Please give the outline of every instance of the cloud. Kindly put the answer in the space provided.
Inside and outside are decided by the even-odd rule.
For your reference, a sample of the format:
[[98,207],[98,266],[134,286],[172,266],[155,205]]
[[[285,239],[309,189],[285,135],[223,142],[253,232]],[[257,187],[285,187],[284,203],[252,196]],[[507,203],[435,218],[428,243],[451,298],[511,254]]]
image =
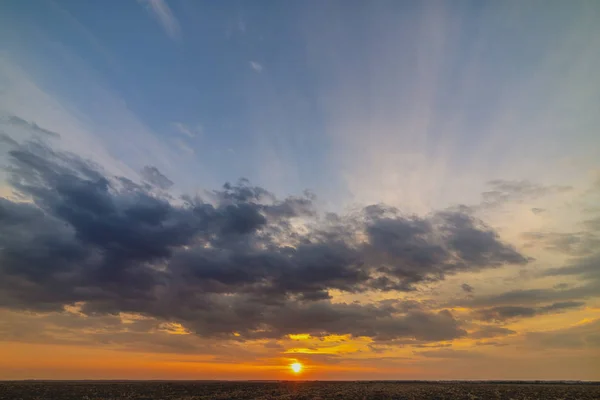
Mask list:
[[547,269],[541,273],[545,276],[577,276],[585,280],[589,281],[591,285],[594,285],[600,288],[600,252],[589,256],[576,258],[571,264],[563,267]]
[[466,283],[464,283],[461,285],[461,289],[465,292],[468,293],[472,293],[474,290],[474,288],[470,285]]
[[10,136],[2,132],[0,132],[0,142],[4,142],[6,145],[13,146],[17,146],[18,144],[18,142],[16,141]]
[[600,239],[590,232],[583,231],[579,232],[564,233],[558,232],[526,232],[520,235],[526,241],[526,245],[530,246],[538,244],[542,244],[546,250],[553,251],[575,256],[582,256],[596,252],[600,245]]
[[556,283],[550,288],[519,289],[497,294],[487,294],[459,300],[455,302],[461,306],[478,309],[474,312],[478,318],[485,320],[496,320],[501,321],[513,318],[533,317],[539,315],[560,312],[582,307],[586,299],[597,297],[600,292],[600,254],[597,250],[598,238],[591,232],[582,231],[573,233],[539,232],[529,232],[521,235],[531,243],[541,243],[545,245],[545,249],[560,252],[571,256],[564,266],[543,269],[535,274],[539,277],[572,277],[578,279],[579,283],[570,284],[562,283]]
[[178,40],[181,35],[181,29],[179,23],[173,14],[170,8],[165,0],[138,0],[138,3],[142,4],[156,19],[171,39]]
[[561,287],[555,288],[523,289],[513,290],[498,294],[476,296],[469,299],[460,300],[455,304],[461,306],[475,308],[503,306],[521,306],[525,307],[548,303],[559,303],[580,300],[597,295],[599,287],[596,283],[590,283],[565,289]]
[[195,128],[190,127],[187,125],[180,122],[176,122],[172,123],[173,127],[179,132],[191,138],[193,138],[200,134],[202,131],[202,126],[199,125]]
[[[501,14],[508,18],[522,8],[504,3],[477,15],[485,26],[477,37],[468,37],[469,27],[455,24],[456,9],[443,5],[416,7],[403,25],[397,23],[397,15],[387,9],[365,6],[363,11],[372,16],[358,33],[350,16],[353,12],[338,6],[307,18],[313,28],[307,33],[310,62],[316,66],[314,73],[325,84],[320,88],[325,129],[332,144],[330,158],[346,182],[355,202],[383,201],[418,213],[460,202],[473,202],[480,191],[480,184],[496,177],[510,177],[519,182],[524,177],[540,182],[577,184],[586,173],[579,169],[549,168],[567,156],[577,159],[585,152],[587,164],[594,165],[587,147],[594,148],[595,142],[585,122],[593,115],[592,106],[595,102],[584,89],[593,75],[589,66],[598,64],[598,56],[589,49],[594,46],[582,43],[576,46],[562,34],[568,32],[582,39],[598,31],[583,9],[573,10],[579,16],[561,26],[565,31],[552,30],[553,35],[544,35],[532,59],[489,62],[491,56],[506,43],[494,33],[494,18]],[[530,10],[521,14],[514,26],[526,37],[535,30],[529,22],[536,12]],[[561,109],[574,102],[583,105],[576,115]],[[573,137],[566,137],[559,127],[565,124],[573,125]],[[527,44],[514,41],[508,45],[514,50],[525,51]],[[575,59],[566,76],[561,70],[569,56]],[[569,92],[568,97],[554,102],[548,94]],[[462,72],[448,80],[447,72],[456,68]],[[338,18],[336,29],[330,29],[331,18]],[[524,84],[523,75],[536,76]],[[484,43],[497,43],[499,47],[480,46]],[[506,64],[520,64],[519,72]],[[538,139],[552,137],[552,142]],[[464,57],[453,57],[458,53],[464,53]],[[532,115],[530,106],[537,109]],[[514,143],[527,144],[524,148]]]
[[585,303],[576,301],[567,301],[550,304],[546,306],[538,307],[512,306],[500,306],[486,309],[478,310],[475,313],[477,319],[488,321],[504,321],[512,319],[525,318],[530,318],[540,315],[557,313],[572,309],[579,308],[585,305]]
[[546,210],[542,208],[532,208],[531,210],[535,215],[539,215],[545,212],[546,212]]
[[199,354],[208,354],[218,352],[222,357],[226,357],[232,351],[241,354],[248,354],[235,342],[217,343],[213,340],[200,338],[195,335],[182,334],[181,328],[175,324],[162,322],[155,319],[128,314],[92,316],[88,316],[69,310],[39,314],[11,312],[3,309],[0,313],[0,338],[5,341],[30,343],[61,344],[88,346],[110,346],[116,349],[126,351],[137,351],[159,353],[180,353],[188,355]]
[[151,184],[163,190],[168,190],[173,184],[173,182],[165,176],[155,167],[150,166],[146,166],[142,169],[141,174],[142,178]]
[[412,283],[444,279],[444,275],[469,270],[474,271],[484,266],[488,268],[509,264],[526,264],[529,260],[514,249],[501,243],[496,232],[482,222],[469,215],[452,211],[437,212],[427,218],[411,217],[403,217],[396,209],[379,205],[365,206],[366,227],[369,243],[365,248],[368,262],[373,265],[380,265],[379,271],[387,274],[376,281],[378,289],[410,289]]
[[[178,176],[178,183],[186,187],[190,182],[205,181],[209,180],[196,160],[183,160],[175,149],[165,145],[163,141],[124,106],[124,100],[108,89],[110,85],[98,78],[98,71],[86,64],[65,48],[58,47],[55,59],[60,59],[60,66],[52,64],[52,60],[43,58],[36,61],[38,65],[50,65],[55,73],[72,76],[80,94],[85,93],[85,99],[93,99],[94,105],[91,112],[86,101],[78,106],[81,112],[76,112],[62,101],[60,96],[52,95],[39,88],[46,85],[26,73],[33,65],[14,62],[18,57],[0,57],[0,85],[6,90],[0,100],[0,106],[3,115],[14,115],[26,121],[34,121],[38,127],[60,133],[62,140],[52,140],[52,145],[75,153],[100,164],[111,173],[131,179],[138,179],[139,169],[145,165],[153,165],[172,176]],[[41,139],[45,137],[24,125],[13,132],[5,119],[0,119],[4,131],[18,141],[22,141],[28,138]],[[190,174],[190,167],[194,170],[194,174]],[[123,142],[125,136],[129,139]]]
[[14,127],[27,129],[26,130],[35,134],[40,134],[43,136],[55,138],[60,138],[60,134],[43,128],[39,126],[33,122],[29,122],[19,117],[14,115],[10,115],[10,116],[3,118],[4,122]]
[[[560,301],[581,299],[589,297],[597,297],[600,292],[600,239],[597,234],[596,219],[583,221],[582,226],[588,230],[567,233],[555,232],[528,232],[523,234],[524,239],[529,240],[529,244],[542,243],[545,249],[559,252],[571,256],[565,264],[559,267],[547,268],[539,272],[539,276],[546,277],[562,277],[567,276],[576,278],[583,283],[578,286],[570,288],[564,284],[555,286],[555,294],[560,296]],[[545,293],[550,294],[549,290]]]
[[[483,200],[482,205],[485,207],[497,207],[505,204],[509,202],[515,202],[519,203],[528,200],[533,200],[545,196],[558,193],[564,193],[572,190],[572,186],[566,186],[556,185],[546,186],[537,184],[524,180],[519,181],[509,180],[501,180],[498,179],[487,182],[493,189],[482,193]],[[532,212],[538,214],[545,210],[538,208],[532,208]]]
[[259,63],[255,61],[250,61],[249,64],[251,68],[255,71],[259,73],[262,72],[263,68],[263,66]]
[[[329,297],[332,290],[350,293],[373,291],[410,291],[422,283],[433,282],[462,271],[474,271],[509,264],[526,264],[528,259],[498,239],[497,234],[480,220],[452,211],[439,211],[425,217],[405,216],[395,209],[381,205],[370,206],[353,215],[332,215],[322,218],[316,213],[312,195],[292,196],[280,200],[264,188],[251,186],[246,179],[200,196],[185,196],[174,201],[169,195],[120,177],[106,175],[95,163],[32,141],[10,150],[9,183],[30,202],[15,202],[0,197],[0,307],[54,312],[69,304],[83,303],[80,311],[91,316],[129,312],[179,324],[202,337],[277,338],[293,333],[362,335],[378,340],[409,338],[425,341],[449,340],[467,334],[449,311],[432,312],[400,302],[360,303],[333,303]],[[166,189],[172,182],[152,166],[141,171],[146,181]],[[303,221],[304,230],[296,228],[295,221]]]
[[476,331],[470,334],[469,336],[476,339],[483,339],[516,334],[517,332],[513,330],[499,326],[486,325],[481,327]]
[[432,358],[453,359],[458,358],[462,359],[467,358],[480,358],[484,356],[480,353],[465,350],[439,349],[441,350],[424,351],[414,352],[414,354],[422,356],[428,358]]
[[590,219],[583,222],[586,227],[591,231],[598,232],[600,232],[600,217],[595,217],[597,218]]
[[600,348],[600,318],[582,323],[570,327],[542,332],[531,332],[526,335],[526,344],[534,348],[551,349],[596,349]]
[[180,150],[181,148],[181,150],[189,155],[193,155],[195,154],[195,150],[181,139],[177,138],[176,140],[175,138],[175,143]]
[[495,341],[477,341],[475,344],[478,346],[490,346],[501,347],[508,346],[508,344],[506,343]]

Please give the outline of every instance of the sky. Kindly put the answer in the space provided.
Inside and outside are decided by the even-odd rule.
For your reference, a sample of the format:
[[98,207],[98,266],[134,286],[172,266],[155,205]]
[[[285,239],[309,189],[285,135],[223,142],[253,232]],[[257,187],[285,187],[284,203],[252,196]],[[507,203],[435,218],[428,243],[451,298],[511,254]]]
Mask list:
[[[600,379],[600,29],[599,1],[277,1],[113,0],[101,1],[56,0],[24,1],[0,1],[0,354],[0,379]],[[303,372],[294,375],[289,365],[303,363]]]

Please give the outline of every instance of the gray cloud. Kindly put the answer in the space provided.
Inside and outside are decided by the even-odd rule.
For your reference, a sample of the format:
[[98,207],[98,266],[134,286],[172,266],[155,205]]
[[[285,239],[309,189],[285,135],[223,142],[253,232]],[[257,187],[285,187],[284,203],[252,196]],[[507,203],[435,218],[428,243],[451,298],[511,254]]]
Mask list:
[[501,347],[508,346],[508,343],[506,343],[495,341],[477,341],[475,344],[478,346],[488,346]]
[[435,343],[431,344],[427,343],[429,344],[416,344],[411,346],[414,348],[424,348],[428,349],[437,348],[448,348],[452,346],[452,344],[450,343]]
[[60,134],[41,127],[36,124],[37,123],[27,121],[15,115],[12,115],[4,118],[7,123],[15,127],[27,129],[29,131],[43,136],[47,136],[55,138],[59,138]]
[[593,254],[589,256],[576,258],[571,264],[563,267],[548,269],[542,272],[544,276],[577,276],[590,282],[590,285],[600,289],[600,251],[599,253]]
[[464,292],[469,293],[473,293],[474,289],[472,286],[466,283],[463,283],[461,286],[461,288]]
[[412,284],[417,282],[439,280],[444,278],[446,274],[462,271],[501,266],[507,264],[526,264],[529,260],[512,248],[501,243],[496,232],[470,215],[453,211],[438,212],[428,218],[408,217],[401,216],[396,209],[379,206],[365,207],[366,223],[366,232],[369,238],[369,245],[365,247],[366,259],[371,265],[379,265],[378,270],[386,274],[385,278],[375,281],[379,289],[410,289]]
[[501,306],[478,310],[475,313],[477,319],[488,321],[505,321],[511,319],[524,318],[533,317],[539,315],[557,313],[576,308],[580,308],[586,304],[582,302],[572,301],[554,303],[546,306],[536,307],[514,306]]
[[208,354],[217,353],[223,356],[227,356],[231,353],[244,354],[244,349],[240,348],[242,344],[237,341],[219,341],[212,339],[203,339],[195,335],[185,334],[173,334],[173,329],[169,324],[153,319],[135,319],[123,320],[120,316],[112,315],[90,316],[76,314],[68,312],[32,313],[24,313],[10,312],[5,310],[0,313],[0,338],[7,341],[30,343],[43,343],[79,345],[109,345],[120,350],[171,353],[198,354]]
[[150,166],[145,166],[142,170],[140,174],[144,180],[153,185],[163,190],[168,190],[174,183],[168,178],[159,171],[156,167]]
[[537,215],[541,214],[545,212],[546,212],[546,210],[542,208],[531,208],[532,213],[536,214]]
[[424,351],[414,352],[414,354],[422,356],[428,358],[432,358],[453,359],[458,358],[462,359],[467,358],[479,358],[483,357],[483,354],[476,352],[464,350],[440,349],[441,350]]
[[[533,200],[545,196],[553,194],[562,193],[572,190],[572,186],[562,186],[558,185],[546,186],[533,183],[525,180],[521,181],[501,180],[493,180],[487,183],[491,186],[491,190],[482,193],[482,206],[487,207],[497,207],[509,202],[515,202],[519,203],[528,200]],[[543,209],[533,208],[532,211],[535,213]]]
[[10,146],[18,146],[18,142],[8,135],[2,132],[0,132],[0,142],[2,142]]
[[[15,202],[0,197],[0,307],[44,311],[61,310],[64,305],[83,301],[82,312],[90,316],[131,312],[181,324],[203,337],[277,338],[290,333],[307,332],[316,335],[331,333],[367,336],[382,341],[404,338],[425,341],[448,340],[467,334],[448,310],[435,313],[397,303],[357,304],[331,303],[328,291],[359,292],[371,290],[412,290],[420,283],[442,280],[446,275],[510,264],[526,264],[528,259],[501,241],[495,231],[476,218],[458,211],[440,211],[425,217],[404,216],[397,210],[381,205],[367,207],[356,215],[317,217],[311,194],[279,200],[264,188],[250,186],[246,180],[208,193],[205,198],[184,196],[176,206],[167,195],[121,177],[108,177],[97,166],[72,154],[58,152],[38,143],[28,143],[9,152],[11,163],[8,170],[12,187],[32,202]],[[164,187],[166,177],[148,166],[148,177]],[[303,231],[293,228],[297,217],[308,223]]]
[[564,233],[554,232],[526,232],[521,235],[526,242],[526,245],[531,246],[537,244],[541,244],[547,250],[559,252],[575,256],[579,256],[595,252],[600,247],[600,239],[590,232],[583,231],[579,232]]
[[537,306],[541,304],[556,302],[563,302],[579,300],[598,295],[598,285],[594,284],[585,284],[565,289],[563,287],[555,288],[531,289],[524,289],[514,290],[498,294],[476,296],[469,299],[463,299],[456,302],[456,305],[479,308],[482,307],[507,306]]
[[563,283],[556,286],[552,289],[546,289],[517,293],[503,294],[514,299],[527,300],[523,297],[535,297],[539,303],[551,301],[557,301],[561,304],[567,304],[591,297],[598,297],[600,290],[600,239],[597,234],[598,229],[597,219],[583,221],[582,226],[587,229],[581,231],[564,233],[556,232],[532,232],[526,233],[522,236],[529,241],[528,245],[541,244],[547,249],[557,251],[572,256],[566,265],[555,268],[549,268],[540,272],[539,276],[552,276],[556,277],[565,276],[576,278],[581,282],[578,286],[569,286]]
[[476,331],[470,334],[469,336],[476,339],[483,339],[516,334],[517,332],[510,329],[499,326],[485,325],[487,326],[482,326]]
[[578,278],[582,283],[569,285],[564,283],[555,284],[552,288],[526,289],[513,290],[498,294],[474,296],[469,298],[457,300],[452,304],[447,304],[448,308],[457,305],[477,309],[474,313],[474,317],[485,320],[493,320],[502,321],[512,318],[532,317],[541,314],[556,313],[583,306],[583,300],[596,297],[600,292],[600,254],[592,254],[586,256],[574,257],[568,265],[562,267],[545,269],[538,274],[542,276],[570,276]]

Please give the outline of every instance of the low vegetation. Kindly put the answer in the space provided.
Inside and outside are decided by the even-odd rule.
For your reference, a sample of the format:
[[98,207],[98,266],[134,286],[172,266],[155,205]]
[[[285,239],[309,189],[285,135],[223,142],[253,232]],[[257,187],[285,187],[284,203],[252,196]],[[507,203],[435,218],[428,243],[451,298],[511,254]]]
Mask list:
[[585,400],[600,399],[600,384],[584,383],[513,383],[509,382],[479,383],[453,382],[63,382],[21,381],[21,382],[0,382],[0,399],[21,400],[100,400],[119,399],[152,400],[156,399],[165,400],[268,399],[304,399],[308,400],[327,399],[449,399],[509,399],[513,400],[528,399],[566,400],[570,399]]

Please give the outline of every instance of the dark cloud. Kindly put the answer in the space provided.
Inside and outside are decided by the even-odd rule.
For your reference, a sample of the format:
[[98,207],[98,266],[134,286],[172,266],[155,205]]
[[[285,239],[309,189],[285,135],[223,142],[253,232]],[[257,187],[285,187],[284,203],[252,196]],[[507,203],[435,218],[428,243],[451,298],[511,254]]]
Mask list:
[[554,284],[553,289],[562,290],[566,289],[570,286],[566,283],[559,283],[555,285]]
[[479,358],[483,357],[483,354],[476,352],[465,350],[441,349],[440,350],[422,351],[414,352],[414,354],[429,358],[454,359],[458,358],[463,359]]
[[531,208],[532,213],[536,214],[537,215],[544,213],[546,210],[542,208]]
[[142,170],[140,174],[143,179],[149,183],[159,188],[164,190],[168,190],[174,183],[159,171],[156,167],[150,166],[145,166]]
[[378,266],[377,270],[387,275],[375,281],[376,286],[383,290],[409,290],[412,284],[425,281],[433,281],[443,279],[445,275],[462,271],[501,266],[507,264],[526,264],[529,260],[512,248],[502,243],[495,232],[481,221],[467,214],[451,211],[442,211],[425,218],[401,216],[396,209],[380,206],[370,206],[365,209],[366,222],[365,227],[369,242],[365,249],[366,260],[371,265]]
[[501,347],[508,346],[508,343],[506,343],[495,341],[478,341],[474,343],[478,346],[488,346]]
[[532,317],[545,314],[550,314],[563,312],[570,309],[579,308],[586,304],[582,302],[572,301],[567,301],[550,304],[546,306],[536,307],[514,306],[501,306],[478,310],[475,313],[477,319],[488,321],[505,321],[510,319],[514,319]]
[[472,298],[458,301],[454,304],[448,304],[448,306],[452,306],[456,305],[473,308],[491,307],[500,306],[537,306],[541,304],[556,302],[561,303],[561,302],[576,301],[597,295],[598,291],[598,286],[594,284],[582,284],[584,285],[574,286],[566,289],[562,288],[522,289],[514,290],[498,294],[476,296]]
[[435,348],[447,348],[452,347],[452,344],[450,343],[437,343],[433,344],[416,344],[411,347],[418,348],[424,348],[428,349]]
[[469,293],[473,293],[474,289],[472,286],[466,283],[463,283],[461,286],[461,288],[464,292]]
[[3,132],[0,131],[0,143],[4,143],[12,147],[17,146],[18,146],[18,142],[16,141],[11,137]]
[[[90,316],[131,312],[183,324],[187,329],[204,337],[277,338],[292,333],[304,332],[319,335],[331,333],[365,336],[382,341],[403,338],[425,341],[449,340],[467,334],[449,311],[431,312],[402,303],[350,304],[330,302],[330,291],[359,292],[374,290],[412,291],[420,283],[442,280],[447,275],[510,264],[526,264],[528,259],[500,240],[496,232],[475,217],[456,210],[439,211],[425,217],[407,216],[392,208],[380,205],[367,207],[354,216],[329,215],[322,219],[315,213],[312,194],[280,200],[263,188],[251,186],[246,179],[206,194],[206,198],[186,196],[174,202],[168,194],[120,177],[107,177],[99,167],[72,154],[55,151],[38,143],[29,143],[9,151],[11,164],[7,169],[13,189],[31,201],[22,203],[0,198],[0,306],[16,309],[61,310],[64,305],[83,302],[82,312]],[[164,189],[171,183],[159,171],[148,166],[146,180]]]
[[476,339],[483,339],[516,334],[517,332],[510,329],[499,326],[485,325],[487,326],[482,326],[477,330],[471,333],[469,336]]
[[597,288],[600,289],[600,252],[589,256],[576,258],[568,265],[563,267],[547,269],[541,273],[545,276],[575,276],[585,280]]
[[7,123],[15,127],[27,129],[30,133],[31,132],[55,138],[59,138],[60,134],[46,129],[39,126],[36,123],[27,121],[15,115],[12,115],[4,118]]

